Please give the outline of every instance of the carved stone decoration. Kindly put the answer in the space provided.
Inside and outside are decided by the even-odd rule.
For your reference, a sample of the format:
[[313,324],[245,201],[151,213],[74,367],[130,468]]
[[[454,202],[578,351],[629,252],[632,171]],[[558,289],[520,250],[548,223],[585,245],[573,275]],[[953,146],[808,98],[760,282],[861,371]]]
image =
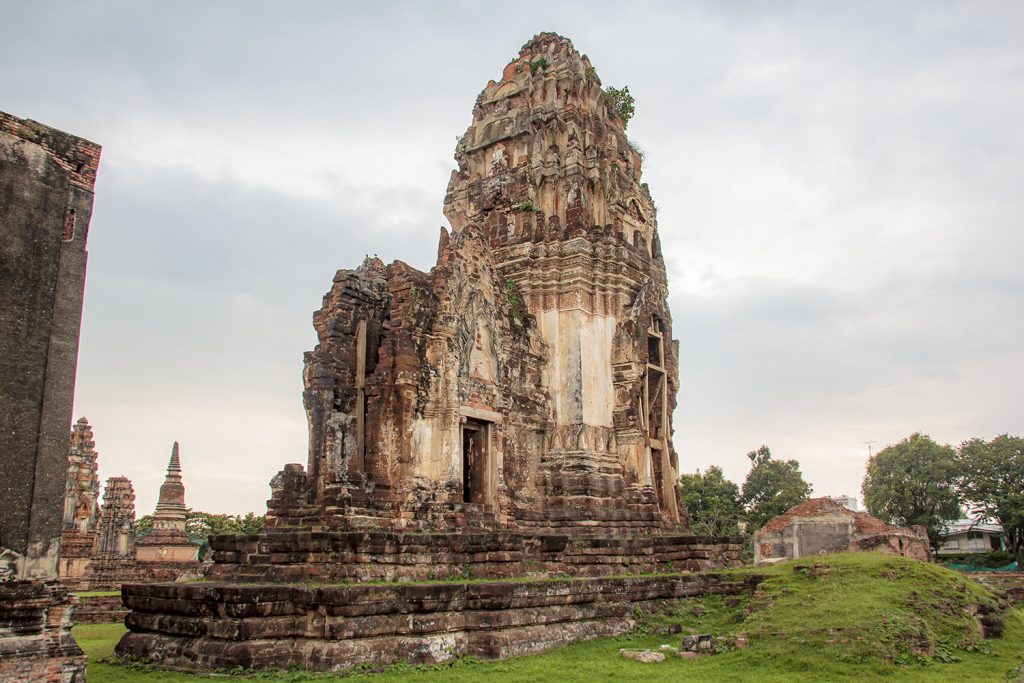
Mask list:
[[428,273],[371,258],[355,270],[340,270],[313,321],[320,342],[305,358],[304,399],[310,427],[310,449],[305,484],[290,497],[275,494],[268,524],[443,526],[452,524],[670,526],[687,523],[674,486],[678,470],[670,423],[678,384],[677,345],[672,339],[664,260],[653,247],[657,242],[657,214],[646,185],[640,183],[642,157],[628,141],[622,120],[608,106],[592,66],[564,37],[543,33],[525,45],[497,82],[491,81],[477,99],[471,125],[458,143],[444,207],[453,232],[442,229],[437,265]]

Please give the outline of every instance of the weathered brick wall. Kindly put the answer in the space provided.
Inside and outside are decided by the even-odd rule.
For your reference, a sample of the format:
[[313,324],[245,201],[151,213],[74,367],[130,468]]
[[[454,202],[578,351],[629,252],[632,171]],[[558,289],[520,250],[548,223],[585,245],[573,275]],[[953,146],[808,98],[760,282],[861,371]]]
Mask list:
[[414,663],[434,663],[465,655],[491,659],[538,652],[578,640],[625,633],[634,627],[634,608],[662,601],[708,594],[737,594],[752,590],[761,579],[709,573],[632,577],[522,581],[310,587],[306,585],[268,586],[213,584],[173,584],[125,586],[124,602],[131,611],[125,620],[130,631],[116,647],[119,655],[159,657],[160,665],[191,670],[242,667],[336,670],[364,665],[381,666],[404,660]]
[[86,261],[86,244],[93,199],[92,187],[101,148],[90,142],[37,123],[0,112],[0,225],[4,234],[0,246],[0,349],[0,448],[0,493],[6,506],[0,518],[0,541],[10,552],[0,564],[0,578],[51,580],[57,576],[59,548],[68,465],[69,436]]

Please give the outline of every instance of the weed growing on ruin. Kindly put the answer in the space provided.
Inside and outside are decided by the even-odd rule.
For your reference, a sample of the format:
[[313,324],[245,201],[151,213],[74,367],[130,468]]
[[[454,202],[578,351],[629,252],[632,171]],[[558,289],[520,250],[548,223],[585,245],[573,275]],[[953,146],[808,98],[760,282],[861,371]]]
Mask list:
[[522,300],[517,287],[514,281],[509,279],[505,281],[505,291],[508,301],[509,308],[508,311],[508,317],[510,325],[515,326],[522,323],[521,314]]
[[628,123],[635,113],[635,102],[633,96],[630,94],[628,85],[620,89],[608,85],[604,90],[604,97],[605,103],[609,110],[621,120],[624,128],[628,127]]
[[538,212],[541,210],[528,199],[522,201],[516,206],[516,210],[523,213],[531,213]]
[[541,57],[530,62],[531,74],[536,75],[537,71],[540,70],[547,69],[550,65],[549,61],[545,57]]

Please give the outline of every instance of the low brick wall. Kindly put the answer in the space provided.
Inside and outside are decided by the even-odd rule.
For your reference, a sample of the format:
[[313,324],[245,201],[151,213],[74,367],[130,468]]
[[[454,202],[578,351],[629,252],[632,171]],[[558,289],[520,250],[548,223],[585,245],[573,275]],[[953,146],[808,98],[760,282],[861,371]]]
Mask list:
[[97,596],[83,595],[78,596],[78,605],[74,612],[74,621],[75,625],[84,624],[109,623],[123,622],[124,618],[128,611],[124,606],[120,592],[113,595],[101,595]]
[[206,577],[217,581],[324,582],[415,580],[462,578],[498,578],[553,575],[594,576],[707,570],[740,565],[741,538],[714,538],[662,532],[582,535],[578,530],[568,534],[502,530],[455,533],[428,533],[385,531],[305,531],[273,529],[258,535],[214,536],[211,540],[214,564],[207,569]]
[[290,585],[160,584],[124,586],[124,602],[131,611],[125,621],[130,630],[117,645],[117,654],[148,658],[168,667],[200,671],[235,667],[340,670],[362,665],[383,666],[402,660],[414,663],[434,663],[465,655],[491,659],[538,652],[575,641],[624,633],[634,628],[634,608],[655,602],[709,594],[738,594],[752,590],[761,578],[707,573],[645,576],[421,584],[359,585],[320,587]]

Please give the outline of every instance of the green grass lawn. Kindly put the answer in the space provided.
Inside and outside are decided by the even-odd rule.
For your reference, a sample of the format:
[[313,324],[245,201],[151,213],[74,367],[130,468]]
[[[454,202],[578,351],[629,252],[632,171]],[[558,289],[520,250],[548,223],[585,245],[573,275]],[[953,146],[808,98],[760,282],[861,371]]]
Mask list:
[[[968,635],[973,622],[961,609],[970,602],[993,602],[989,591],[942,567],[867,553],[840,555],[786,563],[760,571],[769,575],[757,593],[731,605],[719,597],[677,602],[658,614],[637,614],[642,627],[628,636],[579,643],[540,655],[493,662],[466,659],[437,668],[399,666],[378,674],[359,673],[343,676],[290,672],[252,676],[258,680],[299,681],[363,681],[367,683],[465,681],[525,682],[530,681],[687,681],[728,682],[927,681],[970,683],[1014,681],[1024,656],[1024,612],[1015,609],[1006,620],[1004,638],[976,642]],[[201,676],[144,669],[101,661],[112,656],[113,646],[124,630],[120,624],[77,626],[73,633],[90,658],[89,683],[124,681],[198,681]],[[691,661],[670,657],[662,664],[641,664],[618,656],[619,647],[656,649],[662,643],[679,645],[680,635],[651,635],[675,623],[685,631],[727,636],[747,634],[751,645]],[[934,646],[935,658],[913,654],[926,641]],[[794,570],[794,566],[819,564],[815,571]]]

